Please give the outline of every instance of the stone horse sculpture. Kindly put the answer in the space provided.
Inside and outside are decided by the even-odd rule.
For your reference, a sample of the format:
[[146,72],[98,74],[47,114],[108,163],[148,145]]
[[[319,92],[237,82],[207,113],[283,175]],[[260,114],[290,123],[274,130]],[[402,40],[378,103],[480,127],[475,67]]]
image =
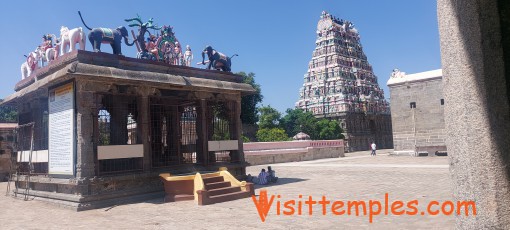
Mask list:
[[121,48],[121,42],[123,37],[126,45],[131,46],[134,44],[134,40],[131,44],[128,39],[128,33],[127,29],[123,26],[121,26],[115,29],[105,28],[95,28],[93,29],[87,26],[82,17],[82,16],[79,10],[78,12],[83,23],[86,28],[90,30],[90,32],[88,36],[89,40],[92,45],[95,52],[101,52],[100,48],[102,43],[109,43],[111,46],[114,54],[122,55]]
[[205,55],[206,53],[209,59],[207,69],[211,69],[213,67],[217,70],[223,70],[221,71],[231,72],[231,58],[239,55],[235,54],[233,56],[229,57],[215,50],[210,46],[208,46],[203,50],[202,55],[203,59],[201,63],[197,63],[200,64],[204,65],[206,64],[205,59]]
[[26,55],[24,56],[28,59],[21,65],[21,78],[22,80],[30,76],[33,71],[39,68],[39,61],[41,60],[42,56],[42,51],[39,46],[35,51],[31,52],[28,56]]

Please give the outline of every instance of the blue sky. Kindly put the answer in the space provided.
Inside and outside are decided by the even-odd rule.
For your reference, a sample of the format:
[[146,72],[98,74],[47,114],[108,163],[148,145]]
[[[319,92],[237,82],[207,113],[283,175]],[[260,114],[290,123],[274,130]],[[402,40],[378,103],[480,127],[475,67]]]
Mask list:
[[[389,95],[386,83],[393,68],[409,73],[414,73],[441,68],[440,61],[439,38],[437,26],[436,1],[428,0],[387,0],[383,1],[359,0],[272,1],[266,0],[248,1],[236,0],[198,1],[194,0],[176,1],[47,1],[4,1],[0,10],[0,20],[4,40],[0,45],[3,54],[0,64],[0,99],[14,92],[13,87],[20,79],[20,66],[25,60],[24,55],[35,49],[41,42],[42,35],[49,33],[59,35],[60,26],[64,25],[70,28],[83,27],[77,12],[81,11],[85,21],[91,27],[106,27],[115,28],[122,25],[128,26],[124,19],[135,17],[138,13],[144,21],[152,17],[158,25],[173,25],[176,36],[184,46],[190,44],[195,56],[194,63],[199,61],[200,52],[206,45],[210,45],[217,50],[230,56],[236,52],[240,56],[233,59],[232,72],[242,71],[255,73],[257,82],[261,84],[264,99],[263,104],[273,106],[282,112],[294,106],[315,45],[317,23],[323,9],[337,17],[352,21],[360,33],[362,46],[388,99]],[[137,48],[123,45],[123,55],[134,57]],[[103,46],[102,51],[111,53],[110,46]],[[87,41],[86,50],[91,50],[91,44]]]

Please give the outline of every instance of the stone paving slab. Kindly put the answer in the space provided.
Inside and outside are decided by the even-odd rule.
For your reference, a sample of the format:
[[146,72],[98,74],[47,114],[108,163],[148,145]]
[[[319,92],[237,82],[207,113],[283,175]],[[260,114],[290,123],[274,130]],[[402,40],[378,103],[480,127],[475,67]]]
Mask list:
[[[312,216],[307,215],[277,216],[274,204],[263,224],[260,219],[252,199],[245,199],[206,206],[197,206],[191,201],[171,203],[162,203],[162,198],[134,204],[115,206],[110,208],[77,212],[36,200],[25,201],[2,195],[8,183],[0,183],[0,211],[1,229],[429,229],[452,229],[454,225],[454,216],[375,216],[373,223],[369,223],[367,216],[328,215],[322,216],[320,207],[316,207]],[[332,200],[364,200],[377,199],[383,201],[385,193],[389,193],[390,199],[408,201],[416,199],[420,202],[419,209],[423,211],[425,203],[434,200],[452,200],[452,188],[447,167],[438,168],[430,167],[376,167],[384,165],[406,165],[410,166],[437,165],[448,166],[447,158],[425,158],[429,161],[414,157],[368,156],[370,152],[348,153],[346,158],[301,162],[284,164],[272,165],[280,178],[277,184],[265,186],[257,186],[256,194],[263,188],[267,189],[269,195],[281,195],[280,201],[292,199],[299,200],[299,195],[310,196],[319,200],[323,195]],[[247,167],[247,173],[255,175],[266,165]],[[374,167],[341,167],[342,164],[357,165],[374,165]],[[328,167],[317,167],[313,164],[328,164]]]

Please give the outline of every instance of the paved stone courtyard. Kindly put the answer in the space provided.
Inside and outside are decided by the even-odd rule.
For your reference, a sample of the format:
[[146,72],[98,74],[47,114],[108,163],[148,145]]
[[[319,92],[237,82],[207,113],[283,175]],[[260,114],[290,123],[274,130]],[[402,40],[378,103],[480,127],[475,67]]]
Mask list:
[[[25,201],[4,196],[7,183],[0,183],[0,224],[2,229],[184,229],[254,229],[258,228],[275,229],[355,229],[363,228],[376,229],[452,229],[454,225],[454,216],[420,216],[386,216],[382,215],[374,217],[373,223],[369,223],[368,216],[333,216],[329,210],[326,216],[321,215],[321,206],[317,205],[312,216],[307,213],[307,205],[303,207],[303,216],[277,216],[275,203],[271,207],[266,222],[262,223],[252,199],[245,199],[206,206],[197,206],[192,202],[162,203],[162,199],[127,205],[116,206],[104,209],[76,212],[37,200]],[[345,158],[340,158],[277,164],[271,165],[280,178],[277,184],[263,187],[267,190],[269,195],[281,195],[282,203],[290,199],[303,200],[298,198],[300,194],[304,197],[312,196],[317,201],[324,195],[330,200],[366,200],[379,200],[384,203],[384,193],[389,193],[390,202],[394,200],[410,201],[416,199],[420,202],[417,209],[424,210],[427,202],[434,200],[443,201],[452,199],[452,187],[448,172],[448,157],[427,157],[387,156],[388,150],[382,150],[377,157],[372,157],[368,151],[347,153]],[[248,167],[247,172],[255,176],[264,165]]]

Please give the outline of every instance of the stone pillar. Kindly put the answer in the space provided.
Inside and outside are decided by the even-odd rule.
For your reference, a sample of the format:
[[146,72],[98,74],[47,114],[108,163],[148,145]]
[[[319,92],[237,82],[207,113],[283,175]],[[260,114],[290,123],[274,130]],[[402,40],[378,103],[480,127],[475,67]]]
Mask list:
[[208,142],[207,119],[207,101],[204,99],[200,99],[198,108],[197,113],[196,126],[197,132],[196,155],[196,159],[198,164],[202,164],[206,165],[208,164],[207,160],[208,148]]
[[76,82],[76,123],[77,143],[76,176],[78,178],[95,177],[95,165],[94,134],[94,115],[98,113],[95,108],[95,98],[93,92],[86,91],[80,87],[81,82]]
[[148,97],[148,93],[149,89],[144,87],[138,89],[141,96],[139,105],[139,109],[138,113],[140,117],[139,120],[141,121],[139,125],[142,127],[140,129],[141,133],[144,154],[143,161],[143,167],[144,171],[151,171],[151,144],[150,140],[151,136],[149,125],[151,124],[149,119],[150,115],[150,98]]
[[504,1],[454,0],[438,0],[438,13],[445,102],[445,121],[447,133],[447,140],[448,154],[450,158],[450,173],[453,180],[454,200],[472,200],[476,202],[477,217],[460,215],[456,217],[456,229],[510,229],[510,185],[509,181],[510,169],[510,154],[508,153],[510,145],[510,113],[508,99],[508,90],[505,75],[500,20],[498,13],[498,2],[502,5]]
[[126,145],[128,141],[127,123],[128,111],[128,106],[127,101],[119,97],[115,97],[115,101],[112,101],[111,109],[109,109],[110,117],[110,145]]
[[[237,138],[238,142],[238,152],[235,160],[237,160],[241,162],[245,162],[244,152],[243,145],[242,131],[241,110],[242,107],[241,102],[241,97],[239,97],[239,98],[236,102],[234,107],[235,107],[234,117],[233,121],[235,122],[236,132],[235,137]],[[241,172],[245,175],[245,171]],[[245,170],[246,169],[244,167],[243,170]]]
[[181,126],[180,125],[180,114],[177,106],[172,106],[167,113],[167,128],[168,132],[167,139],[168,148],[171,150],[171,154],[177,156],[178,162],[181,164],[185,160],[180,149],[181,142],[180,141]]

